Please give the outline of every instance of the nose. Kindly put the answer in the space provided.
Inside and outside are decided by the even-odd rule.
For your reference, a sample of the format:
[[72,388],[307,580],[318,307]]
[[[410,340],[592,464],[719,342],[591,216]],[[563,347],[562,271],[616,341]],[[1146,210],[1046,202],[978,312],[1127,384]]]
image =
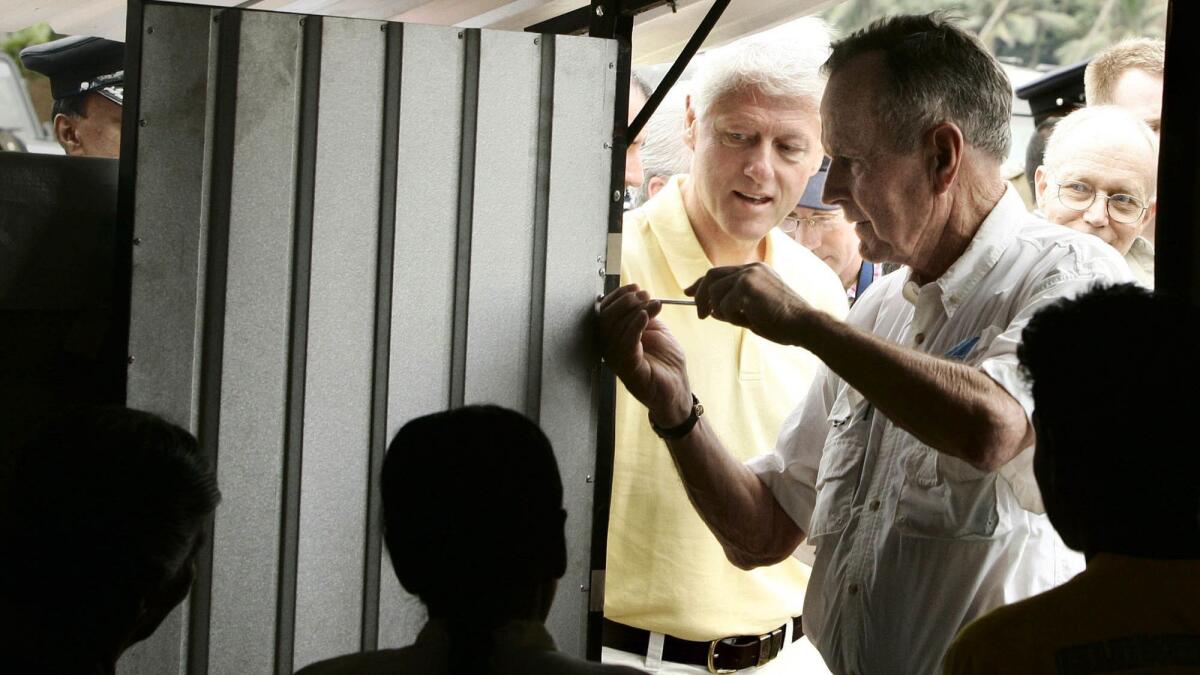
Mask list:
[[811,251],[815,251],[816,248],[820,246],[821,238],[816,227],[812,227],[801,224],[797,227],[796,234],[797,241]]
[[643,182],[644,173],[642,163],[640,159],[640,148],[636,145],[628,148],[626,154],[625,175],[624,180],[626,188],[639,188]]
[[1099,229],[1108,225],[1107,200],[1102,196],[1098,194],[1090,206],[1083,212],[1082,216],[1085,223],[1092,227]]
[[769,182],[773,173],[770,154],[771,150],[769,143],[759,141],[747,150],[748,155],[745,160],[744,173],[758,184],[765,184]]
[[835,204],[839,200],[844,200],[848,197],[848,193],[845,183],[845,169],[842,162],[838,160],[830,161],[821,198],[825,204]]

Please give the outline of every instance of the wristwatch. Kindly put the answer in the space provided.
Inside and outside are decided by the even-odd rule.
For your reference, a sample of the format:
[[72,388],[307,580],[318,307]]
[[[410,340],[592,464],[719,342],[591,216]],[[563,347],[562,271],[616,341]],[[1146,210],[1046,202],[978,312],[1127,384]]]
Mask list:
[[689,416],[682,422],[675,426],[667,428],[661,427],[654,423],[653,419],[650,419],[650,424],[654,432],[661,438],[668,440],[672,440],[681,438],[687,435],[694,427],[698,421],[700,416],[704,413],[704,407],[693,392],[692,397],[693,405]]

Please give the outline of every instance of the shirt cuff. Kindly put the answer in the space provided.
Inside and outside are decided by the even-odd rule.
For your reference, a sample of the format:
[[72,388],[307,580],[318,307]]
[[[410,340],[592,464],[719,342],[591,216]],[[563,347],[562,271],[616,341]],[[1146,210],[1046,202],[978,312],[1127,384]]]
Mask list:
[[807,536],[816,499],[816,491],[789,474],[782,458],[778,453],[772,452],[752,459],[746,462],[746,466],[766,485],[782,508],[796,524]]

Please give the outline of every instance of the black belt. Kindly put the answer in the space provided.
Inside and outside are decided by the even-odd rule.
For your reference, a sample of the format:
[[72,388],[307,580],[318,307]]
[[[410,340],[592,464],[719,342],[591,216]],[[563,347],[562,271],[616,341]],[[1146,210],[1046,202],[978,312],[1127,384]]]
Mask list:
[[[730,673],[742,669],[762,666],[774,659],[784,647],[787,623],[767,633],[756,636],[737,636],[708,641],[691,641],[664,635],[662,660],[706,667],[710,673]],[[621,651],[643,655],[647,653],[651,632],[605,619],[603,623],[603,645]],[[803,636],[801,617],[791,619],[793,629],[792,640],[796,640]]]

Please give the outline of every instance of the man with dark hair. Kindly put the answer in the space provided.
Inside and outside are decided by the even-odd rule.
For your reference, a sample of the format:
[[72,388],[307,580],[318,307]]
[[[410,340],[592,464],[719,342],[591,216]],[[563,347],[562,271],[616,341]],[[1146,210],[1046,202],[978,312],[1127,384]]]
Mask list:
[[[1097,240],[1033,218],[1000,171],[1008,150],[1011,89],[1002,69],[975,38],[936,14],[886,18],[835,44],[826,66],[830,78],[821,106],[824,148],[832,157],[822,202],[839,206],[856,227],[864,260],[900,262],[909,269],[880,278],[841,322],[815,310],[761,263],[711,269],[684,292],[695,297],[698,314],[748,328],[768,340],[809,350],[825,363],[798,409],[785,421],[774,452],[742,464],[715,433],[689,382],[685,354],[658,316],[662,306],[634,284],[623,287],[602,300],[599,320],[607,342],[605,358],[663,435],[692,504],[735,564],[748,569],[786,559],[807,536],[817,551],[803,611],[804,629],[835,673],[936,673],[950,640],[966,622],[993,608],[1063,583],[1083,562],[1064,547],[1045,517],[1032,470],[1031,400],[1014,353],[1022,328],[1039,307],[1100,281],[1129,279],[1129,271],[1117,253]],[[710,408],[713,419],[742,413]]]
[[55,137],[66,153],[73,156],[119,157],[123,98],[124,44],[97,37],[73,36],[22,49],[20,56],[25,67],[50,78],[54,102],[51,119]]
[[0,498],[0,657],[0,670],[27,675],[113,673],[118,659],[127,648],[151,635],[172,609],[188,594],[194,577],[194,556],[203,542],[203,526],[220,500],[215,474],[190,433],[151,414],[122,408],[99,408],[69,412],[51,421],[15,454],[10,479]]
[[[530,675],[638,675],[634,669],[585,662],[558,652],[544,624],[567,563],[562,485],[552,445],[538,426],[517,412],[498,407],[474,405],[415,418],[404,425],[390,442],[381,475],[385,543],[396,575],[405,590],[417,596],[428,609],[429,620],[412,646],[342,656],[313,664],[300,671],[304,675]],[[437,477],[453,477],[453,490]]]
[[[1200,458],[1186,423],[1200,403],[1194,384],[1200,377],[1200,352],[1194,344],[1200,313],[1190,305],[1158,296],[1131,284],[1096,289],[1071,301],[1060,301],[1039,312],[1026,326],[1018,352],[1021,365],[1032,382],[1037,440],[1034,470],[1051,521],[1067,545],[1086,554],[1087,570],[1060,587],[994,611],[966,627],[949,650],[945,667],[946,675],[1104,673],[1121,672],[1200,673]],[[1110,357],[1113,344],[1139,357],[1137,368],[1097,368]],[[1149,424],[1133,411],[1153,410],[1154,422]],[[1101,423],[1096,415],[1112,410]]]

